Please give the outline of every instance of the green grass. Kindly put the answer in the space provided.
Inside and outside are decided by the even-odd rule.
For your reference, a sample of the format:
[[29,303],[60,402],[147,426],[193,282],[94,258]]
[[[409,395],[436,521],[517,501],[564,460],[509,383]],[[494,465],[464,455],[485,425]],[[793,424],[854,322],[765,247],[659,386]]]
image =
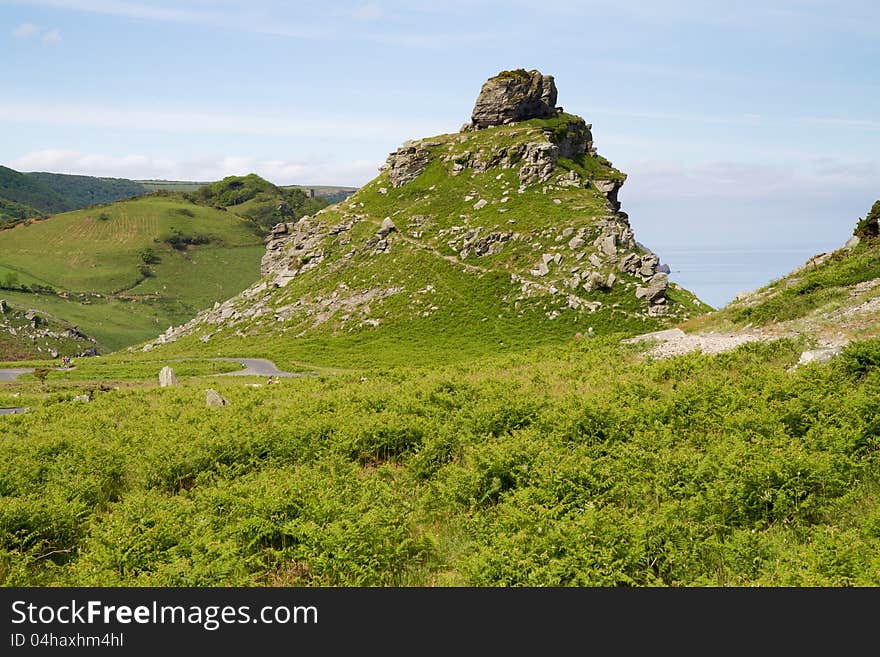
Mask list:
[[[798,343],[751,344],[717,357],[696,355],[644,364],[612,340],[598,338],[428,367],[376,367],[255,387],[240,379],[194,375],[175,388],[158,388],[155,377],[163,360],[111,364],[100,375],[122,379],[115,386],[51,380],[0,386],[0,401],[28,401],[30,413],[1,418],[0,584],[14,585],[561,586],[875,586],[880,583],[880,510],[876,398],[880,388],[875,346],[853,354],[854,371],[844,363],[787,370],[800,354]],[[205,389],[214,388],[232,402],[230,408],[205,409]],[[69,401],[87,388],[95,397],[88,405]],[[124,368],[147,382],[125,381]]]
[[782,321],[800,318],[818,309],[832,306],[850,298],[848,287],[853,285],[880,277],[880,243],[865,241],[850,252],[841,249],[837,251],[824,263],[782,278],[757,291],[771,293],[756,302],[739,303],[735,302],[716,315],[715,320],[720,321],[728,320],[739,325],[750,323],[760,325],[775,321]]
[[[119,349],[158,335],[170,325],[184,323],[199,310],[234,295],[259,278],[259,263],[264,251],[261,240],[244,220],[234,214],[192,204],[175,197],[151,196],[68,213],[0,232],[0,282],[13,272],[18,278],[18,284],[48,286],[65,296],[2,290],[0,297],[41,310],[78,326],[83,332],[97,339],[103,352]],[[208,244],[177,250],[165,241],[176,233],[209,238]],[[142,251],[151,248],[159,261],[149,265],[150,277],[144,277]]]
[[[153,247],[164,260],[182,257],[161,241],[176,229],[184,233],[209,235],[218,245],[235,246],[260,244],[260,240],[236,217],[208,208],[187,204],[173,198],[147,197],[118,203],[105,207],[85,209],[59,215],[47,220],[0,232],[0,261],[4,266],[25,272],[60,289],[107,293],[129,288],[140,280],[138,251],[146,247]],[[181,215],[180,210],[189,210],[194,216]]]

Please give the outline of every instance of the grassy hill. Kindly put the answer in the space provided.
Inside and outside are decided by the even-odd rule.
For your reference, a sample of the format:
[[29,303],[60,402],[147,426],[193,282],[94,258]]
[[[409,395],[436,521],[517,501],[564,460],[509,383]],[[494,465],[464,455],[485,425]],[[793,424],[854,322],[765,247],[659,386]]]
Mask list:
[[67,211],[76,207],[73,203],[59,194],[46,184],[37,179],[4,166],[0,166],[0,199],[24,206],[44,215]]
[[259,276],[259,262],[264,250],[262,240],[245,220],[234,214],[167,196],[150,196],[67,213],[0,232],[0,284],[8,288],[0,292],[11,301],[40,309],[76,324],[85,333],[97,339],[103,352],[141,341],[246,287]]
[[328,206],[328,201],[323,197],[311,197],[299,188],[281,188],[252,173],[246,176],[229,176],[219,181],[200,187],[195,193],[187,195],[189,199],[205,205],[227,209],[248,220],[258,232],[266,234],[272,227],[280,222],[292,221]]
[[[687,291],[669,283],[656,306],[639,296],[656,274],[656,261],[635,242],[625,214],[618,210],[614,193],[626,177],[602,157],[586,150],[587,128],[580,118],[566,114],[467,133],[442,135],[415,142],[409,147],[421,154],[423,169],[405,184],[395,185],[389,169],[344,201],[290,226],[273,245],[278,267],[247,291],[162,338],[162,348],[179,354],[200,352],[208,338],[211,349],[244,354],[264,353],[287,363],[303,361],[330,366],[458,359],[568,341],[579,332],[634,334],[658,328],[709,309]],[[530,144],[564,144],[581,139],[582,150],[570,158],[560,156],[543,171],[544,179],[522,182],[529,163],[523,157]],[[630,264],[647,263],[643,275]],[[222,192],[233,197],[237,189]]]
[[129,179],[100,177],[40,172],[28,172],[26,176],[39,182],[57,193],[72,204],[73,209],[135,197],[145,194],[148,190],[144,185]]
[[127,179],[107,178],[39,172],[22,173],[0,165],[0,229],[31,218],[40,217],[94,205],[142,195],[148,191],[142,184]]

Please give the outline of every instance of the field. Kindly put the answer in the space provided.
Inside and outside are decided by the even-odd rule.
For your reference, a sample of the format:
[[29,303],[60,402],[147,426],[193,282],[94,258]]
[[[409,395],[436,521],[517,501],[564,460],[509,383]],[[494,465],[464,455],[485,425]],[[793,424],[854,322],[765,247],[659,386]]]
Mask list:
[[[259,262],[264,252],[262,241],[243,220],[233,214],[188,203],[174,197],[150,196],[58,215],[0,232],[0,284],[12,273],[16,284],[0,292],[1,296],[22,305],[42,310],[79,326],[86,333],[96,338],[104,350],[113,350],[155,336],[171,325],[184,322],[200,309],[223,300],[255,281],[259,276]],[[17,288],[35,283],[56,293],[32,294]],[[179,239],[176,249],[171,241]]]
[[[0,386],[0,405],[29,405],[31,412],[2,418],[0,481],[0,583],[7,585],[213,585],[746,586],[880,585],[880,503],[877,396],[880,392],[880,342],[856,344],[834,363],[790,369],[803,346],[791,340],[749,345],[713,358],[697,354],[665,361],[642,360],[635,348],[609,337],[575,341],[444,365],[363,367],[267,385],[260,379],[215,377],[198,364],[173,388],[158,388],[155,378],[161,365],[185,366],[149,355],[88,361],[106,380],[63,380],[80,374],[55,372],[45,384],[25,381]],[[217,389],[231,404],[222,408],[205,408],[205,389]],[[90,388],[93,402],[72,402]]]

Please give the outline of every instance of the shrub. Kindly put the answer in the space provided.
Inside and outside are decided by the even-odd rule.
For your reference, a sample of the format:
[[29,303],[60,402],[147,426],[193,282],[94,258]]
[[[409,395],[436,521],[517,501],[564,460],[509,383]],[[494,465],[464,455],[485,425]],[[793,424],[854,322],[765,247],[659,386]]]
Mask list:
[[157,264],[161,262],[161,258],[156,254],[153,248],[149,247],[145,247],[138,252],[138,254],[142,262],[147,265],[153,264]]
[[880,236],[880,199],[873,204],[871,209],[865,218],[859,220],[853,232],[854,235],[863,239],[870,239]]
[[869,370],[880,367],[880,338],[873,339],[852,343],[845,348],[841,355],[841,362],[846,372],[850,375],[860,377],[865,375]]

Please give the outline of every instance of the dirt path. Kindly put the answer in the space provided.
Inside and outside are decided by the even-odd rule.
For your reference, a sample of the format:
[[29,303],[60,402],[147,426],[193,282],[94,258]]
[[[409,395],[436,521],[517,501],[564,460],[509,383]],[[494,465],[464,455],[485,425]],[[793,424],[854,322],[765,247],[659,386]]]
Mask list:
[[741,332],[735,333],[710,333],[688,334],[679,329],[674,328],[641,335],[626,339],[621,342],[632,344],[645,341],[653,341],[657,343],[646,352],[650,355],[659,358],[671,357],[681,355],[698,350],[705,354],[714,354],[731,350],[745,343],[757,341],[768,341],[776,338],[760,333]]

